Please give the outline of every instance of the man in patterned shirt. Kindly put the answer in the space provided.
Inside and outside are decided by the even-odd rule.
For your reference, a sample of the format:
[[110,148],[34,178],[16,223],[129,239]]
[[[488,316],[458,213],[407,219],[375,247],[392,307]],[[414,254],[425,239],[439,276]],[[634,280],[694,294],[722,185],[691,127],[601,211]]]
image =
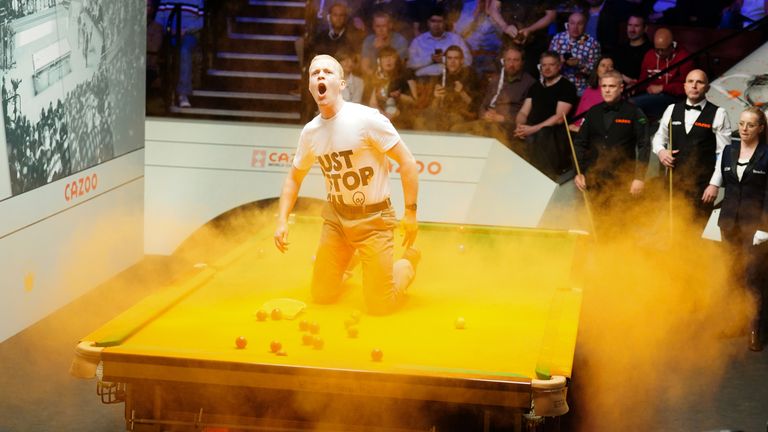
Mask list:
[[585,33],[586,17],[582,12],[575,12],[570,15],[564,31],[555,35],[550,44],[549,50],[560,54],[563,65],[562,75],[576,86],[578,95],[582,94],[587,85],[589,77],[595,68],[601,52],[600,45],[597,40]]

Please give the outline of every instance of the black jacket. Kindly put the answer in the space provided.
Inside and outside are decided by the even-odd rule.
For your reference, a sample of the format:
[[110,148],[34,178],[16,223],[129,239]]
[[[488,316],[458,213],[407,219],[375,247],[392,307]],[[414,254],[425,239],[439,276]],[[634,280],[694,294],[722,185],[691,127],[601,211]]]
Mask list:
[[632,103],[625,100],[621,100],[611,107],[604,102],[593,107],[586,113],[584,122],[574,140],[576,155],[583,173],[594,171],[598,177],[606,178],[625,172],[636,179],[644,179],[650,152],[649,130],[647,118],[642,111]]
[[742,232],[753,232],[757,230],[768,231],[768,146],[764,144],[759,144],[745,169],[740,182],[737,173],[737,163],[739,158],[740,144],[727,145],[723,151],[721,165],[725,195],[721,205],[721,209],[718,223],[719,227],[725,230],[730,230],[739,225]]

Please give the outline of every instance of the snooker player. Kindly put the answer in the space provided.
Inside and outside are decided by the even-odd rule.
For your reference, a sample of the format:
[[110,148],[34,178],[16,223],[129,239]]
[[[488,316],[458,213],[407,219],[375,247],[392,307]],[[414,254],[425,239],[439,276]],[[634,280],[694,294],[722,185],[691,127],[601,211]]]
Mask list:
[[646,117],[642,110],[629,101],[622,100],[623,82],[621,74],[611,70],[600,77],[599,82],[603,102],[593,107],[586,113],[583,124],[574,139],[574,147],[576,156],[583,173],[576,176],[574,180],[577,187],[581,190],[589,189],[598,211],[597,218],[597,229],[620,225],[610,219],[624,214],[626,198],[641,194],[644,188],[644,180],[650,153],[649,125]]
[[[336,59],[327,55],[318,55],[312,59],[309,70],[309,90],[317,104],[320,114],[306,124],[300,135],[298,147],[280,196],[277,226],[274,236],[275,245],[282,253],[288,249],[288,216],[294,206],[303,180],[316,159],[325,178],[327,201],[322,210],[323,224],[314,266],[311,289],[314,302],[331,303],[341,295],[343,276],[356,250],[362,263],[364,299],[370,314],[389,314],[402,304],[407,287],[413,279],[420,254],[412,246],[417,234],[418,167],[414,158],[389,120],[375,109],[343,100],[341,93],[346,86],[342,67]],[[394,229],[397,221],[389,197],[389,163],[387,156],[398,163],[406,209],[402,221],[405,232],[403,244],[406,248],[404,258],[394,262]]]

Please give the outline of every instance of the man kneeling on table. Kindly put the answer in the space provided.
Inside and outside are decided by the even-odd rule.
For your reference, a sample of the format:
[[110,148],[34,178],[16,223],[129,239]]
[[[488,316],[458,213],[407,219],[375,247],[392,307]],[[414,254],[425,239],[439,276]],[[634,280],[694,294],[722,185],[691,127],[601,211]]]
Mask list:
[[[376,110],[359,104],[344,101],[340,94],[345,85],[342,66],[331,56],[319,55],[312,60],[309,70],[309,89],[321,113],[304,126],[291,168],[282,188],[277,226],[274,236],[275,245],[282,253],[288,249],[288,217],[296,201],[302,182],[316,159],[319,163],[325,179],[328,201],[322,210],[323,224],[312,277],[312,297],[317,303],[332,303],[341,295],[343,277],[356,251],[362,263],[364,297],[369,312],[373,314],[390,314],[403,303],[406,291],[414,277],[420,253],[412,246],[417,234],[418,167],[412,154],[388,119]],[[402,259],[394,260],[394,229],[396,225],[395,213],[389,198],[389,162],[387,156],[399,165],[405,205],[402,223],[406,232],[403,243],[406,249]]]

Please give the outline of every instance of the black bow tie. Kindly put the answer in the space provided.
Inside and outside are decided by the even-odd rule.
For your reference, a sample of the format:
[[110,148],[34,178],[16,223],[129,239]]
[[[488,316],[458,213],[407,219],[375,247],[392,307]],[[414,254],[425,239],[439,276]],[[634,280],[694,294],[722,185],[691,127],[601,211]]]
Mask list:
[[606,112],[613,111],[619,111],[619,104],[607,104],[603,107]]
[[685,110],[693,110],[702,111],[702,107],[699,105],[691,105],[685,104]]

